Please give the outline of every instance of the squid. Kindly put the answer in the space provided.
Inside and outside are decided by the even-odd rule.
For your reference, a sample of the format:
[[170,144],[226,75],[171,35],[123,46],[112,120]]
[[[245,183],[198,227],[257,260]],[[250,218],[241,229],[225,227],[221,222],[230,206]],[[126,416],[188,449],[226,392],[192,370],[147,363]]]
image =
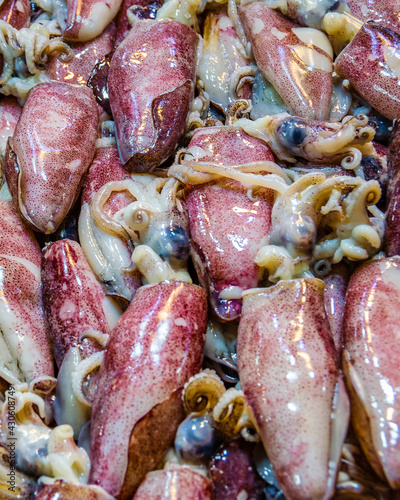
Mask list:
[[283,280],[272,288],[251,290],[244,293],[242,314],[238,332],[238,365],[241,384],[248,405],[252,408],[262,442],[285,497],[289,500],[314,499],[329,499],[333,496],[342,447],[347,431],[349,416],[349,401],[339,369],[337,356],[324,307],[324,284],[320,279]]
[[[254,262],[255,257],[270,229],[271,210],[274,199],[273,189],[285,189],[286,185],[285,177],[280,167],[273,162],[273,157],[268,147],[260,141],[249,136],[240,129],[233,126],[200,128],[195,131],[186,153],[179,163],[170,167],[169,174],[188,184],[185,193],[190,218],[191,254],[200,282],[208,291],[213,310],[218,317],[225,321],[233,321],[239,318],[241,307],[241,294],[244,290],[257,286],[262,272]],[[270,178],[266,175],[262,185],[262,176],[244,172],[258,172],[263,171],[275,173]],[[260,184],[254,182],[257,177]]]
[[351,42],[340,54],[335,61],[335,70],[341,78],[346,78],[360,95],[374,108],[385,117],[391,120],[398,118],[400,111],[400,74],[398,61],[400,56],[400,34],[373,22],[367,22],[361,28]]
[[346,384],[350,398],[352,425],[364,454],[377,475],[394,489],[400,489],[400,415],[399,392],[400,383],[396,364],[398,344],[397,333],[400,293],[399,287],[400,267],[400,258],[396,256],[368,262],[355,271],[351,277],[347,291],[344,321],[345,338],[343,356],[343,367],[346,377]]
[[[94,160],[89,170],[82,192],[82,205],[78,225],[80,241],[85,255],[97,278],[103,285],[107,294],[113,296],[122,303],[131,301],[134,294],[141,284],[140,273],[136,270],[131,269],[132,263],[132,250],[126,241],[102,228],[95,222],[93,201],[98,191],[109,182],[121,182],[132,178],[123,168],[115,145],[106,144],[97,148]],[[103,208],[109,217],[113,215],[134,201],[128,191],[112,192]]]
[[[246,35],[250,42],[255,60],[261,72],[272,84],[294,115],[309,119],[324,120],[328,119],[332,92],[332,67],[333,51],[328,39],[322,32],[311,28],[304,28],[289,20],[262,2],[253,2],[240,7],[238,14]],[[267,45],[269,50],[264,50]]]
[[[173,279],[191,282],[191,278],[187,270],[187,262],[189,254],[189,226],[188,215],[185,203],[177,197],[178,180],[137,174],[128,179],[109,182],[99,189],[93,199],[91,206],[91,215],[102,234],[109,233],[114,239],[118,237],[130,247],[133,252],[131,256],[134,268],[124,270],[129,273],[139,271],[142,276],[143,282],[147,284]],[[87,239],[86,230],[90,231],[90,217],[88,223],[81,231],[82,236]],[[89,242],[84,246],[93,246],[93,240]],[[89,213],[87,207],[84,212]],[[89,248],[89,254],[93,251]]]
[[148,473],[132,500],[150,500],[156,498],[159,500],[190,500],[197,498],[204,500],[212,500],[213,497],[211,481],[202,475],[188,468],[173,468],[175,469],[159,470]]
[[26,474],[37,478],[41,476],[54,477],[65,479],[78,484],[86,484],[90,465],[87,453],[76,445],[74,441],[72,428],[68,425],[57,426],[53,428],[48,427],[43,421],[45,414],[45,404],[42,398],[38,395],[11,387],[7,392],[5,401],[2,405],[1,414],[2,429],[1,434],[2,441],[14,446],[15,467]]
[[144,172],[154,169],[166,160],[173,152],[183,132],[190,104],[193,97],[195,76],[197,36],[194,30],[176,21],[164,20],[160,21],[146,20],[138,20],[122,43],[118,46],[111,60],[108,82],[111,109],[115,123],[117,143],[122,162],[129,171]]
[[[13,137],[8,140],[4,170],[7,183],[13,197],[14,204],[26,224],[36,231],[48,234],[54,233],[76,201],[84,175],[92,160],[95,152],[95,143],[97,136],[98,115],[97,106],[92,91],[86,87],[72,85],[59,82],[49,82],[36,86],[29,95],[14,132]],[[45,101],[46,107],[42,108]]]
[[60,2],[56,11],[56,17],[62,29],[63,39],[75,42],[86,42],[92,40],[101,34],[117,14],[123,0],[86,0],[83,2],[79,0],[67,0],[64,2]]
[[251,97],[251,92],[255,69],[249,65],[250,61],[246,56],[246,50],[236,34],[234,26],[227,13],[223,10],[219,9],[208,14],[205,21],[202,50],[197,73],[211,102],[218,107],[227,115],[230,107],[240,99],[247,100]]
[[[90,454],[92,465],[89,483],[101,486],[112,495],[124,499],[130,499],[147,472],[154,469],[172,443],[178,426],[184,416],[179,408],[182,388],[189,378],[200,370],[203,359],[205,336],[207,303],[205,291],[196,285],[175,281],[139,287],[130,305],[112,331],[100,372],[98,387],[92,409],[91,442]],[[154,446],[148,440],[148,433],[157,433]]]
[[78,345],[81,335],[87,331],[93,330],[107,336],[119,318],[119,311],[107,297],[101,286],[96,279],[78,243],[70,240],[59,240],[47,246],[43,255],[42,270],[43,296],[47,319],[50,328],[55,358],[59,368],[70,348]]
[[48,328],[46,321],[41,291],[41,279],[40,275],[41,259],[40,249],[32,232],[24,226],[10,201],[0,200],[1,223],[0,242],[0,310],[1,352],[0,377],[9,384],[15,384],[19,382],[27,382],[32,390],[43,390],[50,393],[55,384],[53,360]]

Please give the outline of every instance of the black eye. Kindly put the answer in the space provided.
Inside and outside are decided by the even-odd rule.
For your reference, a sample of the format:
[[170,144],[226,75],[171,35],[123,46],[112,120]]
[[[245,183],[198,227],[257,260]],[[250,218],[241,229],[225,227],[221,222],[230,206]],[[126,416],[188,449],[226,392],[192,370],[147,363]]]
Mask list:
[[190,247],[189,242],[189,237],[186,230],[182,226],[172,223],[163,229],[160,239],[158,243],[159,249],[159,255],[165,260],[171,257],[175,258],[179,260],[184,260],[188,259]]
[[290,118],[279,125],[277,132],[277,137],[282,146],[287,150],[291,151],[299,147],[306,137],[307,135],[306,125],[301,119],[297,118]]

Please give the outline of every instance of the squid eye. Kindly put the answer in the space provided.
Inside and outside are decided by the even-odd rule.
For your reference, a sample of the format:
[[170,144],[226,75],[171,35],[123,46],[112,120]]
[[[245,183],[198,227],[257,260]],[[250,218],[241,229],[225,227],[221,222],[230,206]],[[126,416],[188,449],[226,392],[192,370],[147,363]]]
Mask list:
[[177,453],[180,458],[192,463],[199,463],[207,461],[213,454],[219,442],[214,429],[208,415],[203,415],[198,417],[190,415],[180,424],[177,432],[174,445]]
[[284,148],[291,150],[298,148],[307,136],[306,124],[298,118],[295,118],[286,120],[278,126],[277,133],[278,139]]
[[163,229],[159,243],[160,250],[159,254],[164,260],[172,257],[179,260],[188,260],[190,248],[189,237],[185,229],[181,226],[172,223],[172,224]]

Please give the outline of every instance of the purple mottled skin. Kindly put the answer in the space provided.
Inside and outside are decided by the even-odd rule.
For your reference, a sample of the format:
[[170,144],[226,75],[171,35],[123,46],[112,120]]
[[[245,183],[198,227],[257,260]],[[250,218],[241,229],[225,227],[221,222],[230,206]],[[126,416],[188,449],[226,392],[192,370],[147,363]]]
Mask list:
[[254,443],[250,443],[241,439],[227,443],[223,443],[219,448],[210,463],[209,469],[214,488],[214,500],[237,500],[240,496],[254,500],[265,500],[264,490],[265,484],[261,479],[257,472],[252,455],[254,447]]
[[339,55],[335,62],[335,71],[343,78],[348,79],[356,91],[374,108],[386,118],[393,120],[400,116],[400,75],[398,69],[397,55],[400,49],[400,35],[393,31],[374,22],[366,22],[350,43]]
[[[254,261],[263,239],[269,234],[273,199],[273,193],[267,189],[259,189],[251,202],[247,194],[247,188],[235,181],[222,180],[198,186],[189,186],[186,190],[186,202],[190,217],[191,249],[193,260],[202,286],[209,290],[210,300],[214,311],[220,319],[228,321],[237,320],[240,314],[242,302],[240,298],[221,299],[219,295],[223,290],[233,286],[246,290],[257,286],[262,273]],[[226,165],[236,165],[254,161],[273,161],[273,155],[265,144],[234,127],[212,127],[204,129],[197,129],[188,147],[204,149],[204,156],[195,159],[201,161],[214,162]]]
[[1,226],[0,235],[0,329],[3,333],[12,355],[17,360],[22,373],[28,382],[40,376],[54,377],[54,367],[49,334],[42,301],[40,276],[41,254],[33,233],[25,227],[15,210],[11,202],[0,199]]
[[212,492],[212,486],[210,480],[189,468],[175,468],[177,469],[158,470],[148,473],[132,500],[211,500],[214,498]]
[[[331,433],[333,404],[339,381],[338,357],[332,339],[324,306],[324,282],[316,279],[282,280],[273,287],[244,294],[242,317],[239,325],[237,347],[239,375],[245,396],[254,413],[260,432],[260,436],[279,483],[287,500],[326,499],[333,495],[335,469],[338,465],[341,449],[347,430],[347,417],[341,424],[338,432],[337,455],[333,459],[331,453]],[[343,387],[344,407],[349,404]]]
[[91,446],[90,455],[92,464],[89,482],[101,486],[114,496],[118,495],[123,487],[126,470],[130,437],[135,424],[155,406],[169,396],[171,392],[184,385],[189,378],[200,370],[203,358],[207,310],[206,293],[200,287],[182,282],[165,282],[159,284],[143,286],[137,291],[130,305],[113,329],[101,369],[98,387],[93,406],[91,432]]
[[58,366],[60,367],[65,356],[71,347],[77,346],[79,342],[79,336],[87,330],[94,330],[108,335],[110,331],[103,308],[103,304],[106,298],[105,292],[93,273],[78,243],[70,240],[58,240],[47,247],[43,255],[42,268],[43,297],[45,305],[47,319],[49,324],[55,357]]
[[296,46],[302,48],[311,46],[320,56],[326,59],[326,68],[332,63],[332,58],[326,52],[311,44],[306,45],[295,33],[292,29],[301,28],[298,24],[288,19],[262,2],[253,2],[240,7],[239,16],[244,28],[247,37],[251,44],[254,57],[258,67],[267,80],[270,81],[283,100],[290,108],[291,114],[310,119],[321,120],[328,120],[332,91],[332,83],[331,72],[317,67],[312,68],[303,61],[295,51]]
[[161,21],[145,20],[135,24],[125,39],[117,48],[111,61],[108,81],[110,104],[116,126],[117,142],[122,162],[129,171],[148,171],[158,166],[172,154],[183,131],[193,93],[193,86],[195,79],[197,36],[193,29],[177,21],[165,20]]
[[389,258],[368,262],[356,270],[351,277],[347,292],[344,322],[345,338],[345,349],[343,353],[344,369],[351,402],[352,425],[364,453],[377,474],[389,483],[393,489],[400,489],[400,438],[398,430],[400,426],[400,375],[398,367],[398,361],[400,354],[399,331],[400,315],[400,257],[396,256]]
[[34,230],[48,234],[55,232],[77,199],[83,177],[94,156],[98,122],[98,110],[92,91],[86,87],[57,82],[42,83],[32,89],[24,106],[13,136],[8,142],[4,170],[8,186],[12,194],[14,203],[24,221]]
[[52,484],[41,484],[34,496],[35,500],[60,500],[58,499],[67,500],[111,500],[111,498],[105,491],[85,485],[70,483],[64,480],[57,480]]

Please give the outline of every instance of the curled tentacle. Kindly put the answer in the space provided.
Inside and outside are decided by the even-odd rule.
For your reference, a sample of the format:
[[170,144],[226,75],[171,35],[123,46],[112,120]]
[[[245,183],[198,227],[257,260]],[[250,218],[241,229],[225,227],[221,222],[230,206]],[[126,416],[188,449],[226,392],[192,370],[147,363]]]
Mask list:
[[88,375],[95,370],[101,366],[104,356],[104,351],[94,353],[90,356],[80,362],[76,368],[72,373],[72,388],[76,397],[78,401],[87,406],[91,408],[92,403],[85,394],[82,388],[84,382]]
[[[222,396],[213,410],[214,426],[229,438],[236,436],[244,429],[254,431],[257,429],[253,419],[248,416],[251,412],[249,408],[246,409],[245,399],[243,391],[232,388],[230,388]],[[245,432],[241,435],[250,440],[254,441],[254,436],[249,432]]]
[[186,412],[189,413],[193,412],[202,414],[213,409],[221,397],[225,392],[225,387],[218,375],[212,370],[206,369],[201,372],[193,376],[185,385],[182,396]]

